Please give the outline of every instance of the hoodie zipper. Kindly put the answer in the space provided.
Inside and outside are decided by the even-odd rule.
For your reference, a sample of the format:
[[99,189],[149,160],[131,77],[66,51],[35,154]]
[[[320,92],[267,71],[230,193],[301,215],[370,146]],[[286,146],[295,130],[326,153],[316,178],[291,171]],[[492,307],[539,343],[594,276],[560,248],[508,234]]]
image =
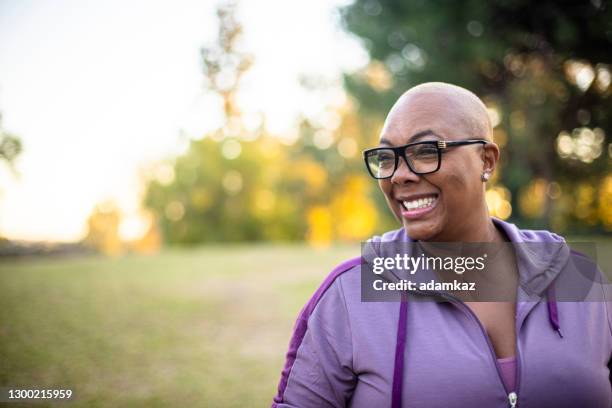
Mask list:
[[517,403],[518,397],[519,396],[515,393],[517,392],[510,392],[508,395],[508,399],[510,404],[510,408],[515,408]]
[[[489,348],[492,358],[498,373],[501,384],[505,391],[508,392],[504,383],[500,367],[493,347],[490,339],[480,321],[473,311],[464,303],[457,299],[453,299],[452,302],[458,305],[473,317],[475,321],[480,328]],[[509,392],[507,396],[510,408],[514,408],[517,406],[518,398],[518,391],[520,384],[520,351],[518,345],[518,337],[517,335],[516,344],[516,359],[517,363],[516,374],[517,382],[516,391]]]
[[451,295],[445,293],[430,291],[432,292],[416,291],[426,295],[437,295],[446,299],[457,306],[474,319],[474,320],[479,327],[485,339],[490,351],[493,361],[498,373],[499,379],[503,389],[507,394],[508,403],[510,408],[516,408],[518,401],[518,393],[520,385],[520,375],[521,369],[520,348],[518,338],[518,330],[516,337],[516,360],[517,364],[516,371],[516,390],[508,393],[508,391],[504,383],[500,367],[493,347],[489,337],[481,322],[475,314],[465,303]]

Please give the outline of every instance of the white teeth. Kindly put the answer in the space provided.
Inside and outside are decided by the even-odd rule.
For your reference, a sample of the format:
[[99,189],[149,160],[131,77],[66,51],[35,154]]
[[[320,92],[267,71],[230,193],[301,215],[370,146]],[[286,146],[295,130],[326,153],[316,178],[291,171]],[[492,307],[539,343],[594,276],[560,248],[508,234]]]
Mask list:
[[436,197],[433,196],[414,200],[410,201],[404,201],[402,202],[404,206],[407,210],[411,210],[416,209],[429,207],[436,201]]

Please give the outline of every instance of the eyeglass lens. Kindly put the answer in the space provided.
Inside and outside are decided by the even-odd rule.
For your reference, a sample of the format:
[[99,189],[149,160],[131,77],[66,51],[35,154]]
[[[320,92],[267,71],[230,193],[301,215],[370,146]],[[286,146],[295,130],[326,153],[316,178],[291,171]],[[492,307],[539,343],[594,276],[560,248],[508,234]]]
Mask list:
[[[412,171],[419,173],[427,173],[435,171],[438,167],[439,155],[437,146],[429,144],[417,145],[407,147],[404,151],[406,157],[410,164]],[[386,178],[391,176],[395,170],[396,162],[399,167],[399,158],[396,158],[396,151],[392,149],[386,149],[378,149],[370,153],[367,157],[367,163],[370,170],[373,175],[378,178]]]

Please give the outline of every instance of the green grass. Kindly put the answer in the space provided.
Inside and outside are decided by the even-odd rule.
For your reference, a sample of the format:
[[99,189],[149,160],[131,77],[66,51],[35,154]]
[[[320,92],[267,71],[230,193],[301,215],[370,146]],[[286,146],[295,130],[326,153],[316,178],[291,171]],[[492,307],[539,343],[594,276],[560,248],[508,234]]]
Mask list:
[[268,406],[275,392],[294,320],[299,310],[328,272],[342,260],[359,254],[359,245],[322,251],[302,246],[251,245],[174,250],[167,250],[156,256],[130,256],[114,259],[99,257],[24,260],[0,263],[0,385],[25,387],[72,388],[76,395],[70,407],[165,406],[252,407]]

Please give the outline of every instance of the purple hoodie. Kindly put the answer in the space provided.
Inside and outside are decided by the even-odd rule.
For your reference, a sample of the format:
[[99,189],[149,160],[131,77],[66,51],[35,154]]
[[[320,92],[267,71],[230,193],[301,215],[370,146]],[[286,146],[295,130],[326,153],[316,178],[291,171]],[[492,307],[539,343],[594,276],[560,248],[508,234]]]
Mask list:
[[[554,408],[567,407],[612,407],[612,391],[609,366],[612,354],[612,304],[604,294],[600,298],[607,301],[556,302],[553,282],[567,266],[571,257],[581,257],[564,245],[558,245],[562,249],[555,253],[533,253],[521,246],[517,249],[517,263],[520,277],[537,283],[538,291],[529,298],[519,289],[516,309],[517,359],[516,392],[506,389],[492,345],[475,314],[463,302],[412,302],[409,295],[401,302],[361,302],[361,257],[346,261],[334,269],[303,308],[296,322],[276,395],[272,407],[362,407],[367,408],[398,407],[488,407]],[[519,230],[515,225],[493,218],[495,223],[513,243],[564,242],[558,235],[545,231]],[[403,228],[370,240],[381,242],[411,242]],[[604,292],[603,284],[595,289]]]

